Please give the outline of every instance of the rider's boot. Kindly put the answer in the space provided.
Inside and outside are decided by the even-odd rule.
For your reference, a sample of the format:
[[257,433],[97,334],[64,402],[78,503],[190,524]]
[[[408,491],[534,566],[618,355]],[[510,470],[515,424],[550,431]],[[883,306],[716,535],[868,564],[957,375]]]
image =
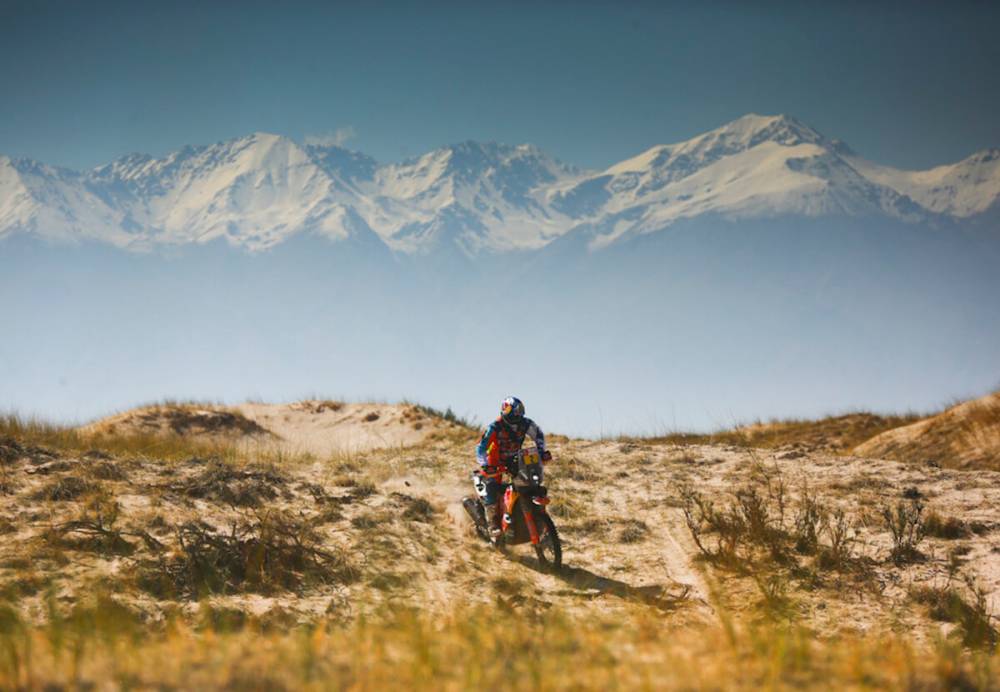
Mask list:
[[498,504],[495,504],[484,507],[488,525],[489,534],[494,541],[499,537],[502,532],[502,530]]

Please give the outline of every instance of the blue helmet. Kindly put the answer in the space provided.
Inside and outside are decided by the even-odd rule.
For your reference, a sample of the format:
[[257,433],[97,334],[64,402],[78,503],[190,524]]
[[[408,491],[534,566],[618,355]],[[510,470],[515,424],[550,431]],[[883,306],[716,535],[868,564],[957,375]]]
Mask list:
[[515,397],[508,397],[502,402],[501,409],[501,416],[505,422],[512,424],[518,422],[524,417],[525,409],[523,402]]

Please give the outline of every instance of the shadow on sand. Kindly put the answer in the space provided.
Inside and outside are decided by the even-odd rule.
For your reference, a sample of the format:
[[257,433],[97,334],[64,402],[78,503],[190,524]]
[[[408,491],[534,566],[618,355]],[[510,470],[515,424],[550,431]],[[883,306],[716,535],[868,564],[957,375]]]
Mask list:
[[535,558],[522,555],[507,554],[508,558],[534,571],[552,576],[561,580],[575,590],[562,592],[558,595],[570,595],[585,599],[593,600],[609,594],[628,601],[650,605],[664,612],[675,612],[688,603],[691,590],[690,585],[676,584],[676,592],[670,592],[666,586],[657,584],[637,587],[609,577],[601,576],[584,568],[564,565],[559,571],[543,568]]

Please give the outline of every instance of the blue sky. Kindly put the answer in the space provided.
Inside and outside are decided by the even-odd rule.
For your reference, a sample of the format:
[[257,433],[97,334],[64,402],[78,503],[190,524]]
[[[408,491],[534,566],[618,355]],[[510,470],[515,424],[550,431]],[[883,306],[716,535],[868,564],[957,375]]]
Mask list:
[[995,3],[719,3],[590,3],[586,2],[422,3],[117,3],[0,2],[0,152],[78,168],[92,166],[133,150],[161,154],[185,144],[214,142],[262,129],[295,137],[334,137],[383,161],[397,160],[446,143],[469,139],[534,143],[568,162],[599,168],[656,144],[684,139],[748,112],[793,114],[832,137],[840,137],[868,158],[900,166],[925,167],[955,160],[1000,142],[1000,11]]

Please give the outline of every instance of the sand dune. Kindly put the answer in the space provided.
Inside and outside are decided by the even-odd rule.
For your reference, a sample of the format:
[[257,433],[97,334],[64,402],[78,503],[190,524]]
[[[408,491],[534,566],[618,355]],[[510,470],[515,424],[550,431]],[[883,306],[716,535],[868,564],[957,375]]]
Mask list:
[[82,433],[101,436],[138,434],[179,435],[189,439],[213,443],[265,448],[295,454],[310,454],[321,456],[412,446],[457,426],[427,408],[412,404],[347,403],[329,400],[305,400],[287,404],[247,403],[234,406],[203,404],[161,404],[134,409],[102,419],[81,428]]
[[1000,391],[956,405],[941,413],[880,434],[856,447],[854,452],[860,456],[877,457],[915,463],[927,463],[956,468],[979,468],[1000,469]]

